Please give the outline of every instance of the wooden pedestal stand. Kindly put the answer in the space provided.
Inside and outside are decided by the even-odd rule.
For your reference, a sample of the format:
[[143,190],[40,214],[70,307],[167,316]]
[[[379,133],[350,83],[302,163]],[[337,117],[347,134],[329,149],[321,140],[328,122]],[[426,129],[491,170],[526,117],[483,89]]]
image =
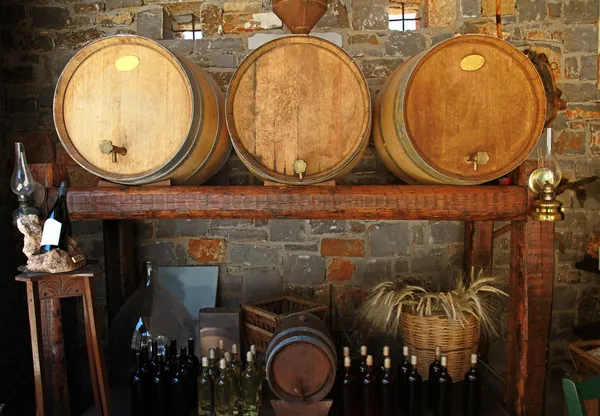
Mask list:
[[291,403],[280,400],[272,400],[271,403],[276,415],[279,416],[327,416],[329,412],[333,402],[332,400],[325,400],[317,402],[297,403]]

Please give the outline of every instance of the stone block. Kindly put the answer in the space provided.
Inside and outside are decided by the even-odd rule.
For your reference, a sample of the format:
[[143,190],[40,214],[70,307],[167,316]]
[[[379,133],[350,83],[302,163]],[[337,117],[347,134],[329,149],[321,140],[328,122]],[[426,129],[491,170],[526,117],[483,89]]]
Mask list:
[[325,14],[316,24],[314,29],[345,29],[350,27],[348,11],[346,6],[342,0],[331,0],[329,3],[327,12]]
[[36,80],[36,76],[35,69],[33,65],[18,65],[9,67],[4,67],[1,69],[3,82],[8,83],[20,83],[33,82]]
[[325,277],[325,263],[324,258],[318,255],[300,254],[295,254],[285,253],[283,258],[284,270],[284,281],[289,284],[296,284],[311,285],[321,283]]
[[579,63],[577,57],[567,57],[569,58],[565,58],[565,68],[564,70],[566,79],[579,79],[580,75],[580,70]]
[[528,30],[526,33],[526,39],[531,40],[537,40],[555,42],[563,42],[564,38],[564,30],[545,30],[535,29],[533,30]]
[[241,264],[255,267],[262,266],[276,267],[279,263],[279,257],[280,249],[276,247],[257,245],[230,244],[229,263],[234,264]]
[[345,259],[335,258],[334,257],[328,265],[326,277],[328,281],[335,282],[346,282],[352,279],[354,272],[354,264],[350,261]]
[[342,220],[308,220],[308,227],[309,233],[313,235],[334,234],[338,234],[343,233],[347,231],[347,225],[346,221]]
[[431,36],[431,42],[432,46],[436,45],[441,42],[449,39],[453,37],[454,33],[452,30],[444,29],[443,29]]
[[[62,32],[57,32],[57,47],[61,49],[79,49],[85,45],[90,42],[101,38],[105,36],[105,33],[95,28],[91,28],[89,29],[76,31]],[[68,62],[64,62],[65,65]]]
[[599,2],[595,0],[565,0],[564,21],[567,24],[597,23],[599,16]]
[[187,55],[191,54],[194,48],[195,40],[186,40],[178,39],[176,40],[162,40],[157,43],[159,43],[167,48],[171,51],[183,55]]
[[600,108],[595,104],[568,104],[565,114],[567,119],[572,120],[576,119],[580,120],[585,119],[600,119]]
[[381,41],[378,35],[374,34],[350,34],[348,37],[348,44],[352,45],[359,44],[367,44],[373,46],[380,45]]
[[391,278],[391,264],[389,260],[373,259],[361,259],[356,261],[356,284],[360,287],[371,287],[384,280]]
[[[193,16],[194,17],[200,18],[201,14],[202,2],[195,2],[173,3],[164,5],[166,6],[169,12],[172,17],[180,17],[187,16],[189,19],[190,24]],[[201,29],[198,26],[197,30]]]
[[210,56],[210,65],[214,67],[229,68],[236,68],[236,59],[234,55],[228,54],[218,54]]
[[410,244],[408,238],[406,238],[409,234],[408,224],[405,221],[400,223],[387,223],[374,225],[368,228],[368,246],[370,246],[371,256],[376,257],[390,257],[408,254]]
[[270,236],[270,241],[282,241],[286,242],[295,241],[304,241],[304,221],[292,220],[269,220]]
[[234,70],[207,70],[209,74],[217,84],[223,91],[226,91],[233,76]]
[[282,27],[282,21],[272,12],[267,12],[263,13],[225,13],[223,16],[223,30],[225,34],[230,34],[249,33],[263,30],[278,29]]
[[460,7],[461,5],[461,11],[462,17],[467,18],[475,18],[481,16],[482,8],[481,0],[461,0]]
[[33,113],[37,111],[37,100],[33,97],[16,96],[12,96],[7,98],[6,103],[6,109],[8,113]]
[[545,1],[531,0],[516,0],[516,6],[519,12],[520,21],[537,21],[544,20],[547,14],[546,5]]
[[563,92],[562,98],[568,102],[577,102],[600,101],[600,90],[597,89],[595,82],[581,82],[577,83],[565,83],[560,86]]
[[270,268],[255,268],[242,270],[243,294],[243,298],[244,302],[250,302],[268,298],[280,296],[283,289],[282,278],[280,274],[277,270]]
[[224,13],[259,13],[262,8],[262,1],[226,1],[223,5],[223,9]]
[[456,25],[457,17],[457,0],[425,0],[426,8],[426,25],[429,27],[453,27]]
[[407,258],[400,258],[395,261],[394,265],[396,274],[400,274],[405,273],[409,271],[409,259]]
[[103,227],[101,220],[75,220],[71,222],[72,232],[74,236],[99,234],[102,233]]
[[492,36],[496,36],[497,32],[497,28],[495,23],[492,19],[486,18],[479,19],[473,19],[465,20],[462,25],[460,29],[460,34],[478,34]]
[[364,257],[364,240],[357,240],[329,238],[324,238],[321,243],[321,254],[324,256],[347,257]]
[[396,69],[405,61],[401,58],[374,58],[372,59],[361,59],[358,63],[365,77],[368,78],[385,79]]
[[426,241],[426,237],[428,222],[424,221],[412,221],[409,223],[410,235],[410,242],[411,246],[420,246],[424,245]]
[[411,255],[410,260],[410,269],[411,273],[437,273],[445,271],[446,262],[444,258],[445,254],[444,250],[439,248],[430,250],[424,249],[415,250]]
[[590,81],[598,79],[598,64],[599,56],[581,56],[581,70],[580,79],[583,80],[590,80]]
[[229,52],[239,52],[243,51],[243,39],[240,37],[220,37],[218,38],[205,38],[195,41],[194,49],[197,53],[216,52],[220,52],[226,50]]
[[8,4],[0,8],[0,24],[4,27],[17,26],[21,26],[27,23],[27,11],[24,5],[14,3],[16,4]]
[[208,220],[175,219],[177,220],[158,220],[155,222],[156,228],[156,237],[160,238],[181,237],[186,236],[193,237],[206,235],[208,228]]
[[162,39],[172,39],[172,27],[171,20],[166,10],[163,6],[150,6],[141,11],[137,12],[136,16],[137,26],[137,34],[148,38],[157,40]]
[[216,219],[211,221],[210,228],[235,228],[249,226],[253,225],[252,220],[248,219],[230,220],[226,220]]
[[42,87],[40,88],[38,98],[38,104],[43,107],[51,107],[53,104],[55,86],[53,83],[53,85]]
[[352,12],[352,27],[356,30],[386,30],[388,27],[388,2],[383,0],[351,0]]
[[462,243],[464,235],[464,227],[462,222],[457,222],[443,221],[441,222],[431,222],[430,226],[431,230],[430,242],[433,244]]
[[200,22],[203,34],[209,36],[218,34],[220,26],[222,28],[222,9],[220,5],[208,3],[204,3],[201,8]]
[[154,223],[151,221],[138,221],[140,220],[134,222],[134,232],[136,239],[149,239],[153,237],[154,231]]
[[316,244],[287,244],[283,247],[285,251],[300,252],[316,252],[319,250],[319,246]]
[[[23,142],[25,149],[28,163],[32,164],[51,163],[54,161],[53,137],[51,131],[31,131],[23,133],[13,134],[5,138],[12,142]],[[38,120],[30,115],[29,115],[31,119]]]
[[566,155],[580,155],[585,154],[585,133],[578,131],[570,131],[566,130],[561,132],[558,136],[553,138],[553,149],[557,154]]
[[60,29],[72,24],[73,20],[69,12],[69,10],[63,7],[30,7],[30,13],[33,27],[43,28]]
[[356,234],[361,234],[365,232],[366,230],[366,226],[364,223],[356,221],[352,221],[354,222],[350,222],[350,232]]
[[590,151],[590,156],[593,158],[600,158],[600,123],[590,123],[591,135],[589,143]]
[[548,3],[546,4],[547,8],[548,16],[551,19],[557,19],[561,18],[562,14],[563,4],[561,3]]
[[101,2],[95,2],[93,3],[78,3],[73,5],[73,9],[75,14],[86,14],[102,12],[104,11],[106,7],[105,3]]
[[597,53],[598,49],[598,41],[597,26],[585,26],[583,27],[577,27],[567,28],[565,31],[565,52],[576,52]]
[[[496,0],[481,0],[482,12],[482,16],[496,16]],[[501,15],[515,15],[515,0],[501,0]]]
[[313,299],[314,294],[314,290],[312,286],[304,285],[300,285],[286,284],[283,289],[283,295],[288,296],[298,297],[308,299]]
[[122,8],[131,7],[142,6],[142,0],[105,0],[106,8],[111,9]]
[[53,37],[47,34],[26,34],[21,37],[19,41],[19,46],[22,51],[31,51],[44,52],[53,50],[55,47],[55,41]]
[[102,13],[96,17],[96,23],[104,27],[125,26],[129,25],[133,22],[134,14],[130,11],[121,11],[117,12]]
[[173,251],[174,247],[172,242],[154,241],[141,244],[137,253],[137,257],[139,261],[148,260],[156,260],[159,266],[173,266],[175,258]]
[[27,114],[21,113],[17,113],[9,116],[8,118],[9,124],[14,131],[22,132],[36,130],[40,128],[40,118],[38,114],[34,113]]
[[386,55],[410,57],[422,52],[426,47],[426,43],[424,35],[420,32],[416,31],[408,31],[404,32],[400,31],[392,31],[388,36],[386,42]]
[[188,243],[188,253],[197,263],[220,263],[225,261],[225,257],[226,243],[224,239],[190,239]]
[[600,289],[596,287],[590,287],[583,289],[579,299],[579,303],[577,307],[578,315],[578,325],[583,325],[597,322],[598,316],[600,316]]
[[263,230],[248,229],[236,230],[238,229],[233,229],[229,231],[229,236],[230,240],[239,241],[268,241],[268,236],[267,232]]

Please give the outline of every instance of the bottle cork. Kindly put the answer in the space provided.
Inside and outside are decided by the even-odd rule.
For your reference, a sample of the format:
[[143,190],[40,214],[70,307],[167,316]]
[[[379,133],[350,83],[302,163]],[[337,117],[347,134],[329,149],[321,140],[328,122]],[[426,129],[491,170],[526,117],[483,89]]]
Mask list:
[[237,354],[238,353],[237,348],[237,344],[232,344],[231,348],[231,352],[234,354]]
[[221,370],[225,370],[227,366],[227,364],[225,358],[223,358],[220,360],[219,367]]
[[407,356],[408,358],[409,352],[408,346],[403,346],[403,354],[406,358]]
[[435,356],[437,360],[439,360],[441,356],[441,348],[438,346],[436,346],[435,352]]
[[415,366],[416,368],[417,362],[417,357],[416,355],[412,355],[411,358],[411,362],[412,366]]
[[224,344],[224,340],[219,340],[218,342],[218,346],[220,350],[224,350],[225,349]]
[[373,364],[373,357],[371,355],[367,355],[366,361],[366,365],[368,366],[372,366]]
[[224,357],[227,363],[231,362],[231,353],[228,351],[227,350],[224,354]]
[[345,356],[344,359],[344,367],[348,368],[351,367],[351,358],[349,356]]
[[447,356],[443,355],[442,357],[441,355],[441,364],[443,367],[447,367]]
[[202,358],[202,367],[206,368],[209,367],[209,358],[205,356],[203,357]]
[[343,349],[343,356],[345,357],[349,357],[350,355],[350,348],[348,346],[344,346]]
[[384,346],[383,349],[383,356],[385,357],[389,357],[390,353],[390,347],[388,346]]
[[384,368],[387,369],[391,369],[391,358],[387,357],[386,359],[385,357],[384,364]]
[[250,346],[250,350],[255,357],[256,355],[256,347],[254,344]]
[[251,362],[254,361],[254,356],[252,352],[250,351],[248,351],[246,356],[247,362]]
[[361,351],[361,355],[363,356],[367,356],[367,347],[366,345],[362,345],[360,351]]
[[476,353],[472,353],[471,356],[471,363],[473,364],[477,364],[478,360],[478,355]]
[[209,349],[209,358],[214,360],[216,357],[216,353],[214,348],[210,348],[212,349]]

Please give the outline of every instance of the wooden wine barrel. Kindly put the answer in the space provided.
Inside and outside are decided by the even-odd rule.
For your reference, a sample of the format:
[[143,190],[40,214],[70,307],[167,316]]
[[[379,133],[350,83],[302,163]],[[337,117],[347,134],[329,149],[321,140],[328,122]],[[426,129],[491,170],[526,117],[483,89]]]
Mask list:
[[280,38],[267,43],[257,49],[244,60],[236,71],[229,86],[226,103],[227,123],[234,148],[245,165],[259,178],[286,184],[306,185],[333,179],[342,176],[355,166],[368,143],[371,126],[371,107],[368,86],[359,68],[349,55],[335,45],[325,40],[309,36],[298,35]]
[[374,134],[375,145],[386,166],[395,174],[408,183],[469,185],[487,182],[507,174],[522,163],[536,144],[544,126],[546,101],[543,84],[534,66],[524,54],[506,42],[492,37],[477,35],[466,35],[450,39],[409,59],[391,75],[378,96],[375,107]]
[[79,51],[66,66],[57,84],[54,100],[54,118],[59,137],[66,150],[77,163],[87,170],[106,180],[129,185],[145,184],[169,179],[175,184],[195,185],[205,181],[223,165],[230,151],[230,144],[225,123],[223,94],[212,78],[187,59],[176,55],[157,43],[138,36],[113,36],[92,43]]
[[266,355],[266,371],[269,384],[273,392],[281,399],[290,402],[299,402],[318,401],[324,398],[332,388],[335,380],[337,358],[334,345],[328,330],[323,321],[311,314],[300,312],[289,315],[279,326],[269,344]]

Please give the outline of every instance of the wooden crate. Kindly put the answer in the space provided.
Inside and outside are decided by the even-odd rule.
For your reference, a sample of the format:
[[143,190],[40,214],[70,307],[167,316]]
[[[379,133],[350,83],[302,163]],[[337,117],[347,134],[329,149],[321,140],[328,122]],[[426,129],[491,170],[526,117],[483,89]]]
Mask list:
[[592,340],[590,341],[576,341],[569,344],[570,351],[573,364],[577,372],[578,373],[587,377],[591,377],[600,374],[600,359],[588,353],[587,351],[600,347],[600,340]]

